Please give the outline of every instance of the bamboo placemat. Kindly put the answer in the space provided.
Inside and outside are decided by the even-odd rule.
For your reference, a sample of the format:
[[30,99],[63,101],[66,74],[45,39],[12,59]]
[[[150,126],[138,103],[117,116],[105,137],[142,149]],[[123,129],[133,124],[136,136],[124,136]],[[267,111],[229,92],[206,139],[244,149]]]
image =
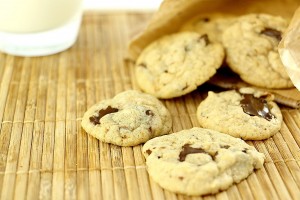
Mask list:
[[[103,143],[85,133],[80,126],[81,118],[86,109],[98,101],[109,98],[122,91],[137,88],[133,76],[133,65],[123,62],[126,46],[136,27],[145,25],[151,14],[126,13],[102,14],[94,12],[87,12],[84,17],[78,42],[69,50],[53,56],[34,58],[23,58],[0,54],[0,199],[6,200],[11,199],[108,199],[135,199],[139,200],[162,199],[223,199],[300,199],[300,153],[299,149],[300,141],[300,110],[282,107],[284,121],[281,131],[273,137],[264,141],[248,142],[266,155],[266,161],[263,169],[257,171],[245,180],[216,195],[200,197],[188,197],[163,190],[148,176],[141,150],[141,146],[129,147],[121,147]],[[163,101],[171,112],[173,120],[173,132],[199,125],[195,115],[198,104],[205,96],[211,86],[205,85],[184,97]]]

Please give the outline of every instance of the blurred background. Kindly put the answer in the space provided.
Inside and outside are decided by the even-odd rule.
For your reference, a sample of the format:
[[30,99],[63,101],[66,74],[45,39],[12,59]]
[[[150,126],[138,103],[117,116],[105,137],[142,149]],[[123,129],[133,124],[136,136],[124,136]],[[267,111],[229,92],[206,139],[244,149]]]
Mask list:
[[84,8],[87,10],[97,10],[110,11],[114,10],[118,11],[123,10],[137,10],[152,11],[157,9],[162,1],[163,0],[84,0]]

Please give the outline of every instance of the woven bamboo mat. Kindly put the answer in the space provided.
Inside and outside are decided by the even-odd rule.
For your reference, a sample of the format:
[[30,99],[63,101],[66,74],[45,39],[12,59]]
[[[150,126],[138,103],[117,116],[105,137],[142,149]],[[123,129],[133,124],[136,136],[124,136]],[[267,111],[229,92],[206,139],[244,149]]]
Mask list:
[[[84,17],[78,41],[70,50],[53,56],[34,58],[22,58],[0,54],[0,199],[56,199],[117,199],[121,200],[130,199],[138,200],[157,199],[172,199],[176,200],[191,199],[273,199],[300,199],[300,153],[299,149],[300,141],[300,114],[299,110],[282,107],[284,121],[281,131],[273,137],[264,141],[248,142],[266,155],[266,161],[263,169],[257,171],[245,180],[216,195],[200,197],[188,197],[163,190],[148,176],[141,150],[141,146],[131,147],[120,147],[103,143],[86,134],[80,127],[81,118],[86,109],[98,101],[112,97],[117,93],[128,89],[137,88],[133,78],[132,65],[125,65],[122,59],[125,54],[124,50],[129,39],[139,24],[145,25],[151,14],[140,14],[126,13],[102,15],[98,13],[88,12]],[[205,96],[211,86],[207,85],[200,87],[197,91],[180,98],[164,101],[173,116],[173,132],[199,125],[195,115],[198,104]]]

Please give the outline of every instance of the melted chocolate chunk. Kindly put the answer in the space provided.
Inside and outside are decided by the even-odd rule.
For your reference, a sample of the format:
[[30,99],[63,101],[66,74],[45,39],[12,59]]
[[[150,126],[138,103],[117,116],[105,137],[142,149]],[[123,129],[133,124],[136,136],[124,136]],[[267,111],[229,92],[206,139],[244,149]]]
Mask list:
[[190,144],[185,144],[182,148],[182,149],[179,155],[179,161],[181,162],[185,161],[187,155],[191,154],[200,153],[206,153],[206,154],[208,153],[201,148],[196,148],[190,147]]
[[260,32],[262,33],[260,34],[263,34],[274,38],[278,40],[279,42],[282,38],[282,35],[281,37],[282,33],[280,31],[270,28],[266,28]]
[[95,125],[100,124],[100,118],[97,116],[91,116],[89,119],[91,123],[93,123]]
[[258,116],[263,118],[269,121],[273,118],[275,118],[275,117],[271,112],[266,100],[263,98],[262,97],[258,98],[255,97],[251,94],[243,94],[243,98],[240,102],[244,112],[249,115],[252,116]]
[[98,115],[96,116],[94,115],[89,118],[91,123],[93,123],[95,125],[100,124],[100,119],[104,116],[108,114],[118,112],[119,110],[115,108],[113,108],[110,106],[109,105],[106,109],[100,110],[98,111]]

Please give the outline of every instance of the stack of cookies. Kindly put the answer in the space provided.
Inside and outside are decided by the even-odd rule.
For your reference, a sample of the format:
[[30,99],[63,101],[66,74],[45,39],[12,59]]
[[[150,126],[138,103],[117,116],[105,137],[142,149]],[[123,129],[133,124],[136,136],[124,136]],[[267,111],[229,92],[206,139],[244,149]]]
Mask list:
[[281,36],[288,24],[286,20],[280,17],[263,14],[251,14],[239,17],[217,13],[195,17],[182,26],[178,32],[158,38],[146,47],[141,53],[136,62],[135,71],[135,78],[139,87],[143,92],[132,90],[123,92],[108,100],[103,100],[89,109],[84,115],[81,126],[90,134],[102,141],[122,146],[132,146],[144,143],[143,150],[149,175],[162,187],[174,192],[190,195],[200,195],[211,194],[227,189],[231,184],[239,182],[247,177],[255,170],[263,166],[265,156],[242,140],[261,140],[269,138],[280,130],[282,122],[281,111],[274,101],[273,95],[250,88],[245,88],[217,93],[209,91],[207,98],[200,103],[197,110],[197,117],[201,128],[194,128],[170,134],[172,127],[172,119],[169,111],[159,99],[168,99],[182,96],[194,90],[214,76],[220,67],[228,67],[240,76],[242,80],[251,85],[264,88],[287,88],[293,86],[281,62],[277,49]]
[[280,59],[278,51],[278,45],[284,31],[288,27],[288,22],[281,17],[264,14],[251,14],[239,17],[235,17],[228,15],[214,14],[197,16],[183,25],[179,32],[174,34],[164,36],[156,40],[147,46],[142,52],[136,62],[135,73],[137,83],[142,90],[159,98],[167,99],[176,97],[187,94],[211,78],[222,65],[228,66],[233,71],[239,75],[243,81],[254,86],[265,88],[287,88],[294,87]]

